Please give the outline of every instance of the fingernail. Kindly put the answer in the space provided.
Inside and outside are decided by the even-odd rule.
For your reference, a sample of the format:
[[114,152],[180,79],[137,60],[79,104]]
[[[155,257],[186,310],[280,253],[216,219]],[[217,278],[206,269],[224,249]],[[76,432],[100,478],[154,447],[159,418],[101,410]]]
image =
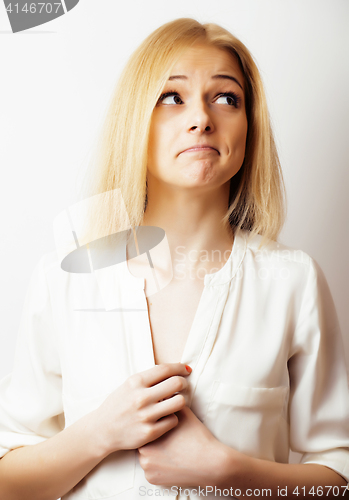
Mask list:
[[192,372],[192,368],[188,365],[185,365],[186,370],[190,373]]

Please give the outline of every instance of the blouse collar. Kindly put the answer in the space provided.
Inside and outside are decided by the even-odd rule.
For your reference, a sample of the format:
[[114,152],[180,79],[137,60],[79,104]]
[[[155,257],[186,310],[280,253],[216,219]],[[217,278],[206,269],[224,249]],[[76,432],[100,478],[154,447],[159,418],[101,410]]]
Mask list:
[[[233,279],[241,266],[247,249],[247,231],[243,230],[234,229],[234,239],[231,252],[228,259],[220,269],[214,273],[206,274],[204,278],[204,285],[209,287],[212,286],[221,285],[228,282]],[[144,289],[144,278],[136,277],[129,271],[126,258],[122,264],[121,274],[124,283],[127,283],[132,288],[140,288]]]

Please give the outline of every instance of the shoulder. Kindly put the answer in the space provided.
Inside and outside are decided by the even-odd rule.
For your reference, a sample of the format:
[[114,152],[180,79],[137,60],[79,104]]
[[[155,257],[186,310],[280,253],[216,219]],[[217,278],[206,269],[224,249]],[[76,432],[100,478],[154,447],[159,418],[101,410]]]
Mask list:
[[60,290],[65,292],[72,287],[76,288],[75,284],[81,282],[80,276],[76,274],[65,272],[61,266],[61,260],[55,250],[43,254],[36,264],[32,273],[31,281],[35,283],[40,284],[41,288],[49,291],[51,296],[57,294]]
[[58,269],[60,268],[60,264],[58,256],[56,251],[52,251],[44,254],[42,256],[39,261],[38,265],[47,273],[54,269]]
[[265,299],[276,305],[282,310],[282,303],[289,314],[292,309],[307,323],[312,317],[315,325],[317,320],[326,323],[326,327],[330,332],[339,328],[333,298],[325,275],[319,263],[305,251],[274,241],[270,241],[261,247],[262,235],[251,236],[248,231],[244,231],[243,238],[245,242],[245,253],[242,266],[241,276],[244,282],[249,285],[248,289],[250,293],[262,294]]
[[269,281],[276,285],[285,286],[290,286],[295,289],[304,289],[309,282],[323,281],[324,276],[320,266],[308,253],[298,248],[293,247],[274,240],[264,241],[262,235],[251,235],[249,231],[244,230],[240,234],[239,241],[241,246],[244,246],[244,256],[242,260],[241,271],[246,277],[250,276],[261,280],[265,283]]
[[312,266],[315,260],[307,253],[301,249],[292,247],[273,240],[270,240],[262,245],[263,236],[258,234],[253,236],[250,235],[249,231],[244,230],[242,233],[246,242],[246,250],[250,255],[254,259],[258,262],[268,262],[274,264],[281,261],[284,262],[288,262],[291,264],[298,264],[308,266]]
[[37,262],[35,266],[32,274],[34,278],[38,276],[48,281],[54,280],[54,277],[58,275],[65,276],[61,268],[61,263],[59,259],[56,251],[52,251],[44,254],[41,257]]

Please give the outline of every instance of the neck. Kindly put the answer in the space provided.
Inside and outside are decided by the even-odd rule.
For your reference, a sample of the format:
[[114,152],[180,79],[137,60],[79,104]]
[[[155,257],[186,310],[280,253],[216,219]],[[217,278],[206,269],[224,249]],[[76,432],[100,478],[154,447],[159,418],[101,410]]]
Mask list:
[[223,266],[229,256],[233,241],[233,232],[222,223],[222,219],[228,209],[229,189],[229,183],[225,184],[218,189],[205,191],[193,189],[185,189],[161,184],[155,179],[148,183],[148,199],[147,206],[142,225],[161,227],[165,231],[169,245],[173,263],[180,261],[187,267],[192,269],[205,267],[208,272],[213,272]]

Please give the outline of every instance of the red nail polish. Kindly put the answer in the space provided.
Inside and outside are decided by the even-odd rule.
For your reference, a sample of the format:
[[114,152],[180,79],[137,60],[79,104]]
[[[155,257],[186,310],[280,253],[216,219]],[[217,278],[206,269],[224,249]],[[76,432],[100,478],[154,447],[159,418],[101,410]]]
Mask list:
[[186,370],[190,373],[192,372],[192,368],[188,365],[185,365]]

